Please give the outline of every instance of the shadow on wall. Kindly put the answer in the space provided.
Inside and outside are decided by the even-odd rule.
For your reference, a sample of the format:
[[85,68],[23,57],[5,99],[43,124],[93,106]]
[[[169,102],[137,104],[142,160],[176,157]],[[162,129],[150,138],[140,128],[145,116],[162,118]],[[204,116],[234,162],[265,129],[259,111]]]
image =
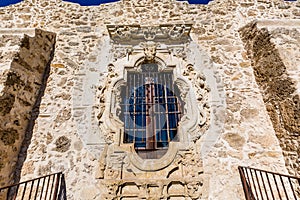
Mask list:
[[[30,144],[33,133],[33,130],[35,122],[39,114],[40,106],[42,98],[44,95],[45,90],[47,85],[47,81],[50,73],[50,65],[52,60],[53,60],[55,49],[55,35],[54,33],[46,32],[42,32],[40,33],[44,36],[42,38],[44,41],[40,47],[37,51],[40,52],[41,55],[34,54],[38,57],[40,56],[43,57],[43,53],[48,53],[41,50],[46,46],[49,39],[51,43],[50,52],[47,52],[51,55],[46,55],[44,58],[46,59],[44,63],[42,63],[46,65],[40,67],[43,67],[44,69],[42,73],[40,73],[40,76],[41,80],[39,89],[36,98],[36,100],[32,108],[31,113],[30,119],[29,119],[27,127],[25,131],[25,137],[22,144],[18,157],[18,161],[16,167],[14,178],[14,182],[16,183],[20,181],[21,171],[24,162],[27,156],[27,151]],[[35,43],[31,47],[35,48],[38,41],[38,39],[32,38],[32,43]],[[37,37],[37,32],[41,32],[39,31],[41,30],[37,31],[35,37]]]
[[20,174],[22,167],[27,155],[27,150],[31,140],[35,121],[38,116],[39,112],[40,103],[46,87],[47,80],[50,70],[50,64],[54,54],[55,42],[56,34],[36,29],[34,38],[25,35],[21,42],[19,51],[12,60],[10,68],[6,74],[6,78],[0,99],[0,161],[0,187],[14,183],[19,182],[20,178]]
[[296,163],[300,160],[299,148],[296,146],[300,144],[299,135],[300,137],[300,101],[294,81],[289,76],[285,65],[282,60],[278,51],[275,46],[271,41],[272,36],[266,28],[259,29],[256,23],[251,23],[240,29],[240,35],[245,45],[245,49],[247,49],[248,54],[252,61],[251,64],[254,70],[256,81],[260,88],[269,116],[271,120],[285,157],[286,166],[290,174],[300,176],[300,165]]

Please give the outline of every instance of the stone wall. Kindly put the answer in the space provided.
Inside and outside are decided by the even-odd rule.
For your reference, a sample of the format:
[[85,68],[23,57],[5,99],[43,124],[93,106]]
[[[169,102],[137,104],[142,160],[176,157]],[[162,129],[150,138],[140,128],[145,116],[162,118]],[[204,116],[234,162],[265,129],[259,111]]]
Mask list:
[[[8,48],[4,49],[5,53],[2,59],[14,59],[9,63],[5,60],[4,64],[11,64],[8,70],[3,67],[2,80],[4,77],[3,87],[1,91],[0,102],[0,133],[1,145],[0,149],[1,155],[0,166],[1,180],[0,185],[2,186],[14,183],[16,169],[18,161],[18,156],[20,152],[24,138],[30,137],[32,130],[30,130],[30,123],[32,127],[38,112],[38,108],[39,102],[46,84],[46,78],[48,73],[51,60],[54,52],[55,34],[37,29],[34,37],[30,37],[26,34],[21,40],[18,50]],[[16,45],[21,38],[8,35],[3,35],[1,40],[7,42],[3,44]],[[22,156],[25,160],[26,151]]]
[[[299,41],[299,32],[295,28],[291,30],[278,28],[270,33],[266,28],[260,29],[257,28],[256,23],[252,23],[241,29],[241,36],[245,44],[252,61],[252,65],[254,69],[256,80],[261,89],[266,107],[283,151],[289,172],[294,175],[299,175],[300,171],[299,164],[299,151],[300,115],[300,109],[299,94],[297,90],[297,79],[298,74],[295,69],[299,63],[299,55],[297,55],[299,48],[297,46],[293,49],[286,48],[281,52],[291,53],[291,57],[295,57],[290,67],[295,70],[288,70],[279,52],[275,45],[271,40],[272,36],[276,41],[281,35],[281,42],[284,45],[288,45],[292,39],[290,39],[286,42],[282,41],[283,37],[294,36],[294,39]],[[292,54],[291,49],[296,52]],[[290,77],[296,77],[296,79]]]
[[1,61],[0,70],[0,91],[2,91],[4,87],[4,84],[6,80],[6,74],[9,69],[11,60],[12,58],[17,52],[18,51],[21,39],[21,36],[11,35],[3,35],[5,34],[1,35],[0,59]]
[[[255,63],[252,56],[249,56],[238,31],[242,27],[255,20],[278,20],[286,21],[299,19],[300,3],[277,0],[215,0],[206,5],[190,5],[186,2],[163,0],[146,1],[126,0],[97,6],[85,7],[59,0],[26,0],[21,3],[0,9],[1,29],[13,32],[17,28],[42,28],[57,34],[56,48],[45,93],[41,101],[40,112],[35,124],[31,143],[27,152],[27,157],[22,169],[22,180],[63,170],[66,175],[68,198],[73,199],[97,199],[101,193],[95,174],[99,166],[98,161],[105,145],[105,140],[99,128],[97,116],[99,109],[103,104],[97,95],[110,74],[107,67],[114,61],[114,54],[123,52],[112,52],[112,46],[106,26],[108,24],[139,24],[145,26],[168,24],[193,23],[191,38],[196,45],[194,53],[204,55],[210,59],[204,61],[215,73],[205,72],[216,80],[217,97],[223,100],[223,105],[211,109],[210,123],[216,123],[216,129],[205,134],[201,145],[197,144],[198,151],[202,152],[203,172],[210,180],[206,189],[209,199],[243,199],[243,194],[237,170],[237,165],[245,165],[263,169],[287,173],[281,148],[275,134],[276,128],[270,116],[269,107],[264,104],[265,94],[256,78]],[[287,69],[286,75],[296,82],[300,71],[295,68],[291,74]],[[280,56],[286,66],[289,55],[283,54],[288,46],[279,50]],[[202,56],[194,56],[193,66],[201,62]],[[300,48],[295,45],[292,55]],[[208,78],[208,85],[216,84]],[[295,96],[298,92],[294,89],[291,95]],[[294,106],[295,113],[300,109]],[[206,70],[197,65],[197,69]],[[285,128],[290,124],[280,125]],[[210,99],[212,105],[215,99]],[[297,162],[294,157],[291,162]],[[284,37],[285,33],[278,33]],[[281,45],[273,48],[279,49]],[[289,35],[294,36],[292,31]]]

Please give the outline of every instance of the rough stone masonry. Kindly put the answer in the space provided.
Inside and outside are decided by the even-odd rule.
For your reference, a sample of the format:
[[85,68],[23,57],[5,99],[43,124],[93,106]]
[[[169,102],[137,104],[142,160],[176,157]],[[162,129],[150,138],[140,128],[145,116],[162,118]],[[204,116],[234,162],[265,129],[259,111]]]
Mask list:
[[3,88],[1,92],[1,101],[0,105],[1,119],[0,133],[1,145],[1,158],[0,162],[1,180],[1,186],[8,185],[13,183],[18,160],[23,159],[18,157],[24,144],[25,146],[24,139],[31,136],[34,121],[38,114],[38,107],[45,88],[50,67],[50,63],[53,57],[55,41],[55,34],[36,29],[34,38],[27,35],[25,35],[20,42],[12,36],[3,35],[1,39],[10,41],[15,40],[19,42],[19,51],[9,59],[12,59],[9,69],[3,70],[2,75],[7,78],[3,83]]
[[[168,184],[180,177],[180,172],[175,168],[151,172],[135,171],[128,163],[122,172],[134,182],[136,178],[145,189],[145,195],[152,195],[151,191],[160,191],[160,188],[147,185],[139,178],[160,177],[167,171],[168,176],[162,184],[160,199],[174,198],[170,196],[176,191],[176,187],[185,189],[187,199],[192,199],[195,194],[204,199],[244,199],[243,193],[237,169],[239,165],[247,166],[296,175],[300,174],[299,130],[300,56],[300,1],[266,0],[213,0],[207,5],[191,5],[184,1],[166,0],[127,0],[87,7],[58,0],[25,0],[20,3],[0,8],[0,150],[0,186],[10,184],[19,179],[25,180],[60,171],[65,172],[68,199],[101,199],[104,194],[125,196],[134,190],[139,190],[133,185],[127,185],[122,192],[113,194],[114,188],[101,189],[106,177],[114,177],[113,167],[108,165],[114,161],[123,164],[122,157],[130,154],[126,150],[118,152],[107,140],[107,134],[102,127],[107,118],[101,116],[109,116],[107,109],[112,108],[111,96],[115,95],[113,83],[124,73],[125,64],[130,66],[133,58],[142,54],[143,50],[132,44],[114,44],[106,25],[121,25],[149,27],[157,27],[163,25],[191,24],[190,40],[181,52],[168,44],[157,48],[157,56],[177,67],[178,76],[183,76],[192,92],[198,90],[200,85],[205,85],[204,99],[194,104],[199,105],[205,101],[208,115],[206,123],[197,130],[202,133],[197,140],[187,139],[189,149],[181,152],[184,158],[176,157],[169,166],[177,165],[180,169],[193,169],[205,179],[199,190],[192,192],[192,186],[184,183],[175,185],[168,188],[163,185]],[[121,181],[114,187],[121,188],[127,180],[116,178]],[[103,170],[103,179],[97,179],[99,170]],[[200,98],[196,92],[194,99]],[[133,172],[139,172],[135,177]]]

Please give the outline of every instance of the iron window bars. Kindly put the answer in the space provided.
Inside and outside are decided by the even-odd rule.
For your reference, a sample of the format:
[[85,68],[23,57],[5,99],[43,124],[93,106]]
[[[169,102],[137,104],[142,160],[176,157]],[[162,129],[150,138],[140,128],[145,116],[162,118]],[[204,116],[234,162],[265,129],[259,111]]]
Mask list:
[[158,66],[155,64],[142,64],[142,72],[127,72],[127,83],[122,92],[122,112],[121,117],[124,123],[124,143],[134,143],[135,150],[139,153],[141,151],[151,152],[160,149],[167,149],[170,141],[178,141],[177,132],[177,126],[182,114],[182,103],[179,96],[179,92],[177,87],[173,81],[173,72],[158,72]]

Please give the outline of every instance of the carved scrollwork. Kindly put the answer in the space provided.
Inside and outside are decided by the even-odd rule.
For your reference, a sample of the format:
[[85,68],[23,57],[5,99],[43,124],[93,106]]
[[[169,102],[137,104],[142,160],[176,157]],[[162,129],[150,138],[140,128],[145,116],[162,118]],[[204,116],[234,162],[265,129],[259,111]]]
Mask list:
[[120,172],[117,168],[116,170],[115,167],[111,164],[113,163],[108,163],[108,164],[105,170],[105,177],[109,178],[110,179],[115,179],[119,178]]
[[98,87],[98,92],[97,97],[99,100],[99,111],[97,117],[99,121],[99,123],[102,123],[102,116],[105,109],[106,96],[105,95],[107,94],[107,90],[111,82],[111,79],[118,76],[118,73],[115,72],[115,68],[114,65],[110,64],[107,67],[107,71],[108,71],[107,75],[104,79],[103,84]]
[[118,88],[114,88],[112,91],[112,92],[114,96],[115,101],[113,107],[115,109],[114,112],[115,113],[117,117],[119,117],[121,113],[121,91],[120,87],[116,87]]
[[119,37],[123,39],[127,39],[129,38],[131,33],[130,28],[131,27],[125,26],[119,26],[115,28],[117,29],[116,30],[115,32]]
[[158,27],[147,27],[143,30],[144,34],[144,39],[148,41],[153,41],[155,39],[157,31],[158,31]]
[[177,47],[173,47],[169,49],[169,50],[173,56],[184,59],[186,59],[186,51],[187,51],[185,46],[179,46]]
[[178,78],[175,82],[176,82],[176,84],[178,87],[180,91],[180,96],[183,101],[186,102],[187,95],[189,91],[189,85],[183,80]]
[[173,44],[180,43],[180,44],[189,42],[190,38],[189,35],[192,25],[190,24],[177,24],[175,25],[168,25],[150,26],[128,25],[127,26],[123,25],[108,25],[107,27],[111,38],[115,43],[122,44],[137,44],[145,40],[150,41],[164,41],[166,42],[171,39]]
[[104,84],[99,85],[98,88],[97,94],[97,98],[99,102],[97,118],[99,122],[100,129],[103,130],[103,134],[107,143],[112,143],[113,139],[114,131],[113,131],[102,122],[104,122],[103,115],[105,111],[106,107],[106,100],[107,102],[106,96],[111,83],[113,78],[115,78],[119,75],[118,74],[115,70],[115,66],[111,64],[110,63],[107,67],[107,74],[104,78],[102,82]]
[[204,75],[200,72],[195,70],[193,65],[189,64],[185,68],[183,72],[183,76],[187,77],[191,82],[195,91],[198,108],[199,115],[198,116],[198,123],[199,127],[192,132],[192,136],[194,141],[198,139],[201,135],[198,134],[202,132],[204,131],[201,131],[201,128],[208,125],[208,119],[209,121],[208,115],[210,111],[209,110],[208,99],[210,90],[207,84],[206,83],[206,79]]
[[204,180],[203,175],[203,170],[202,161],[199,154],[195,152],[194,148],[190,148],[188,151],[180,151],[177,155],[172,166],[167,171],[172,172],[177,170],[177,175],[165,178],[164,177],[156,178],[147,178],[146,182],[142,179],[140,179],[136,176],[128,176],[129,173],[136,170],[128,161],[127,153],[123,152],[119,152],[111,155],[107,162],[105,172],[105,179],[102,180],[107,189],[107,196],[111,197],[112,199],[122,197],[134,197],[137,199],[167,199],[170,197],[181,195],[184,197],[194,199],[198,199],[202,197],[203,183]]
[[[191,25],[181,24],[171,24],[167,25],[150,26],[128,25],[111,25],[107,26],[112,43],[112,51],[118,71],[124,70],[124,73],[118,74],[114,66],[109,64],[106,77],[99,88],[99,102],[107,106],[100,109],[99,116],[101,134],[108,144],[108,151],[104,149],[99,161],[99,171],[98,175],[100,186],[107,190],[100,199],[172,199],[173,197],[185,199],[198,199],[203,198],[203,166],[196,140],[200,138],[208,126],[209,112],[207,105],[209,93],[205,78],[201,73],[194,69],[193,65],[182,66],[186,61],[189,46]],[[161,159],[143,159],[137,154],[133,143],[124,143],[124,123],[120,119],[122,89],[126,80],[126,70],[136,72],[173,70],[174,80],[176,86],[174,90],[179,93],[183,108],[183,116],[178,124],[178,140],[170,142],[166,153]],[[146,82],[152,83],[153,81],[146,78]],[[146,2],[134,0],[140,4]],[[183,74],[180,74],[183,67]]]
[[175,25],[169,30],[168,35],[169,33],[170,38],[174,39],[179,38],[184,34],[186,30],[186,26],[183,24],[181,25]]
[[99,86],[98,89],[100,91],[98,97],[99,101],[99,105],[98,109],[99,111],[97,117],[97,118],[99,121],[99,123],[102,123],[101,119],[105,109],[105,92],[107,89],[107,87],[105,86]]
[[111,51],[113,55],[114,60],[121,59],[131,54],[133,50],[133,49],[131,45],[123,46],[125,45],[113,45],[112,49],[111,50]]
[[202,197],[203,180],[201,179],[199,180],[193,179],[182,181],[162,179],[161,180],[149,179],[148,178],[147,183],[139,181],[132,180],[122,181],[121,180],[109,181],[104,184],[106,188],[107,192],[104,198],[107,199],[111,198],[112,199],[119,199],[120,197],[124,198],[129,197],[135,197],[135,199],[147,199],[151,200],[160,199],[169,199],[170,197],[174,197],[178,196],[183,197],[190,198],[194,200],[199,199]]

